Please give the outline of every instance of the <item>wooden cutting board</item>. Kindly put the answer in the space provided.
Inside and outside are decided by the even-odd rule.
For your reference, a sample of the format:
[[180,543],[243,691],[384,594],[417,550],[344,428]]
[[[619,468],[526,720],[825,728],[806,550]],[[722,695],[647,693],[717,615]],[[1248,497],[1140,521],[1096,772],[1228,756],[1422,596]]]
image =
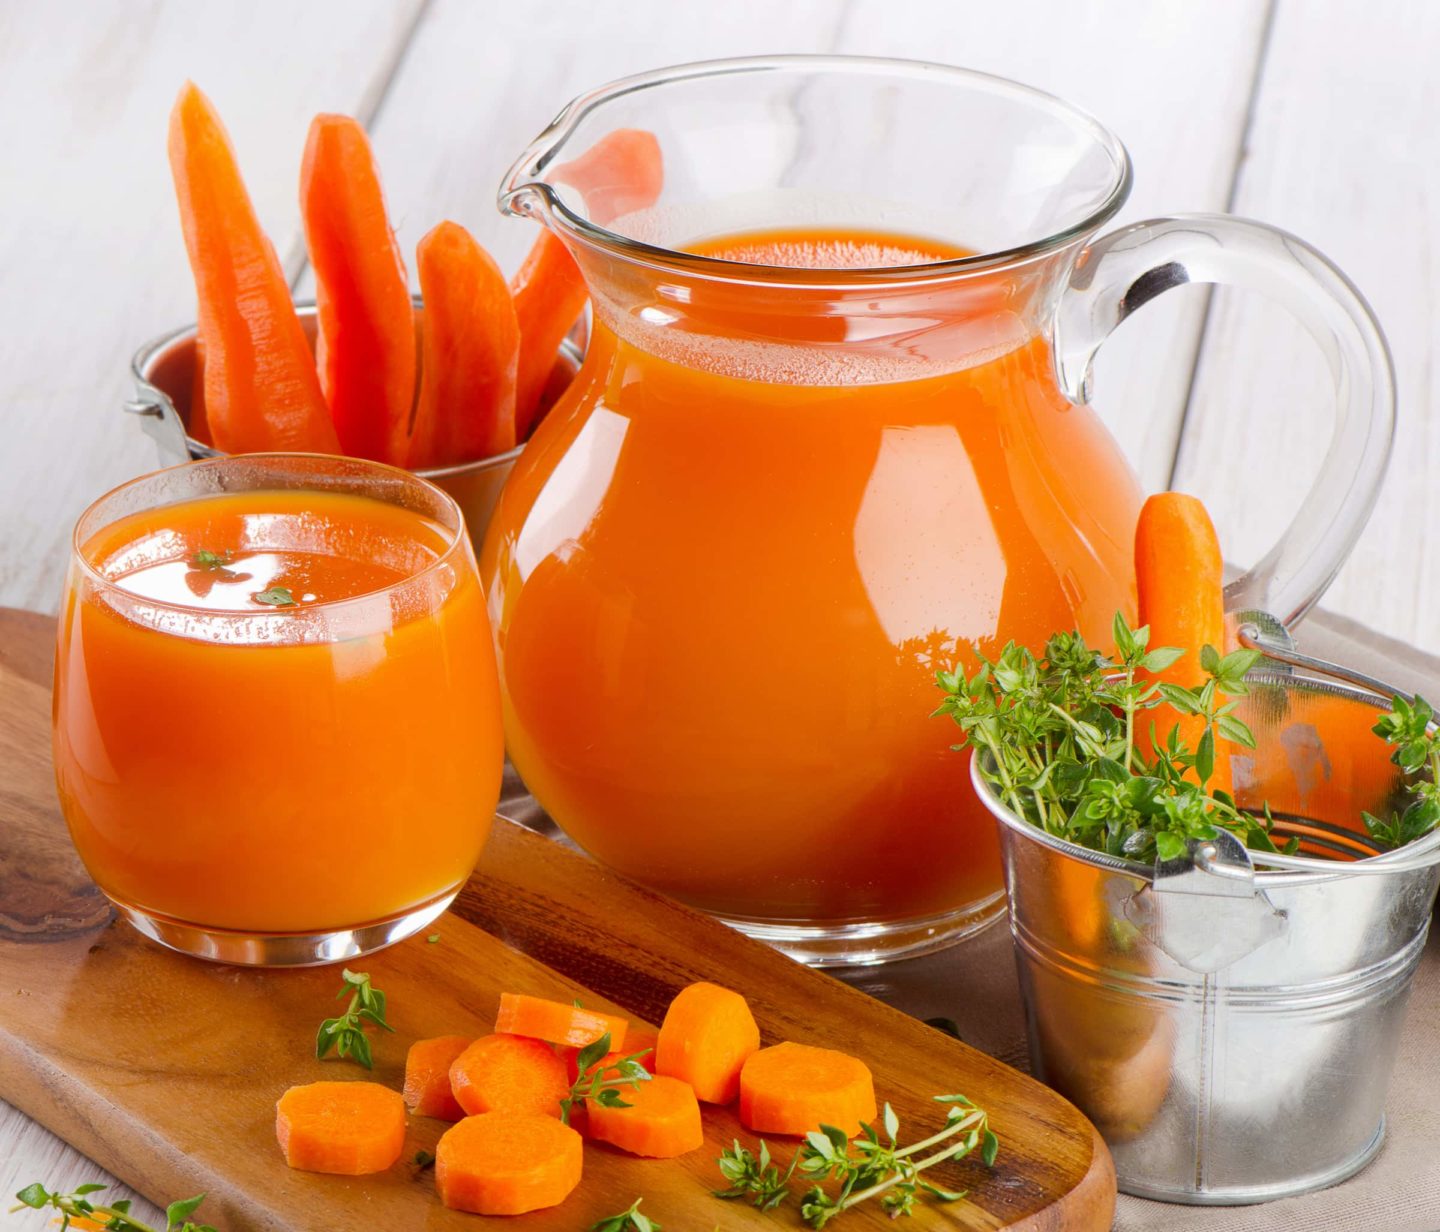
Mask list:
[[[274,1138],[274,1102],[287,1085],[366,1076],[356,1066],[313,1059],[314,1028],[334,1011],[337,969],[263,972],[216,966],[169,953],[118,922],[74,855],[54,800],[49,750],[51,620],[0,608],[0,1094],[159,1204],[205,1190],[204,1217],[227,1232],[304,1232],[355,1227],[442,1230],[493,1226],[540,1232],[579,1232],[644,1195],[644,1210],[672,1232],[800,1227],[794,1205],[771,1216],[709,1196],[720,1181],[714,1159],[733,1136],[752,1142],[730,1109],[706,1110],[707,1147],[677,1161],[646,1161],[588,1144],[582,1187],[561,1207],[514,1219],[487,1220],[444,1210],[434,1196],[432,1176],[408,1163],[416,1150],[433,1148],[444,1124],[414,1117],[402,1162],[381,1176],[345,1178],[295,1172],[284,1166]],[[966,1202],[920,1208],[905,1227],[1103,1231],[1113,1220],[1116,1181],[1108,1151],[1079,1111],[1036,1082],[926,1025],[513,824],[499,822],[474,876],[429,945],[421,936],[358,963],[388,995],[397,1034],[377,1039],[375,1080],[399,1087],[406,1048],[416,1037],[489,1031],[502,989],[584,1001],[655,1024],[678,987],[702,978],[740,989],[748,995],[766,1042],[792,1039],[845,1049],[870,1061],[880,1099],[892,1101],[907,1130],[929,1132],[943,1120],[930,1094],[962,1091],[988,1110],[1003,1147],[993,1171],[975,1159],[944,1167],[938,1182],[971,1190]],[[841,1228],[895,1227],[869,1204],[844,1215]]]

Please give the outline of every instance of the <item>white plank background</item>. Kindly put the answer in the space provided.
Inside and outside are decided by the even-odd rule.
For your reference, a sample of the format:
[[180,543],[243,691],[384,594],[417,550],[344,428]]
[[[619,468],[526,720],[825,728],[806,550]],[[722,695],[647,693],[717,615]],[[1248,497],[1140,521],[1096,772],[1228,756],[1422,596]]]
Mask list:
[[[1093,112],[1124,138],[1137,164],[1136,190],[1122,222],[1170,211],[1233,209],[1300,233],[1336,259],[1370,297],[1393,342],[1401,397],[1401,428],[1386,492],[1373,525],[1331,592],[1326,605],[1431,651],[1440,651],[1440,536],[1427,535],[1440,509],[1429,470],[1440,457],[1440,380],[1431,361],[1440,277],[1439,6],[1420,0],[912,0],[776,0],[492,3],[487,0],[149,0],[98,0],[69,4],[0,0],[0,604],[51,610],[56,605],[69,525],[99,492],[154,465],[152,446],[120,412],[130,351],[159,330],[193,318],[193,299],[164,154],[166,111],[186,75],[214,97],[233,134],[259,211],[302,292],[309,288],[299,236],[296,182],[305,129],[316,110],[346,111],[370,122],[405,251],[442,216],[463,221],[512,269],[531,237],[494,212],[494,187],[511,158],[574,92],[627,72],[685,60],[766,52],[843,51],[941,60],[1008,75],[1063,95]],[[1125,326],[1101,354],[1097,403],[1148,487],[1183,486],[1209,501],[1233,560],[1255,559],[1306,486],[1329,428],[1319,358],[1278,310],[1221,292],[1210,306],[1199,288],[1173,292]],[[0,1196],[36,1178],[64,1185],[100,1178],[97,1168],[0,1103]]]

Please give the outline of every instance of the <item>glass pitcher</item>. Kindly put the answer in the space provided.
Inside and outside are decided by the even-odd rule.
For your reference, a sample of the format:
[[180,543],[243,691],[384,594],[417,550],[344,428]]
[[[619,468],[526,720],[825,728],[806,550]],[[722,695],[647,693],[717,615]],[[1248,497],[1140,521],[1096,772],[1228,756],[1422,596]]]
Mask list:
[[[869,962],[936,949],[995,919],[1004,904],[996,834],[936,708],[935,672],[1071,627],[1103,646],[1116,610],[1134,616],[1132,541],[1141,494],[1123,457],[1088,405],[1090,360],[1109,331],[1157,292],[1190,281],[1244,284],[1281,297],[1316,334],[1336,380],[1333,444],[1312,491],[1269,555],[1228,589],[1228,604],[1297,619],[1312,605],[1350,549],[1372,506],[1390,446],[1394,398],[1384,343],[1364,302],[1335,269],[1299,240],[1251,221],[1199,215],[1150,221],[1092,240],[1125,201],[1132,173],[1123,145],[1090,117],[1050,96],[991,76],[928,64],[835,57],[780,57],[695,64],[626,79],[577,98],[516,162],[500,192],[503,210],[544,223],[577,260],[592,296],[591,340],[581,372],[519,459],[488,533],[481,561],[500,658],[508,751],[529,788],[572,838],[608,865],[820,965]],[[653,134],[664,168],[658,193],[624,181],[640,173],[586,154],[627,129]]]

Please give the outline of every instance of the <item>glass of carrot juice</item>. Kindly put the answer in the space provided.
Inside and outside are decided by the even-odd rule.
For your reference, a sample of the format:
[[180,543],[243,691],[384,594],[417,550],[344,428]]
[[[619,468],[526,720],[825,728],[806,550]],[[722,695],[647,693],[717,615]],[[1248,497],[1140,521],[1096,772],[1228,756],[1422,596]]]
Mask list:
[[102,890],[141,932],[176,950],[226,962],[280,966],[328,962],[360,954],[409,936],[442,912],[468,877],[488,835],[499,790],[503,751],[495,660],[471,544],[455,501],[428,482],[386,466],[335,457],[278,453],[219,458],[171,468],[129,482],[94,503],[77,522],[58,631],[53,738],[58,795],[78,853]]

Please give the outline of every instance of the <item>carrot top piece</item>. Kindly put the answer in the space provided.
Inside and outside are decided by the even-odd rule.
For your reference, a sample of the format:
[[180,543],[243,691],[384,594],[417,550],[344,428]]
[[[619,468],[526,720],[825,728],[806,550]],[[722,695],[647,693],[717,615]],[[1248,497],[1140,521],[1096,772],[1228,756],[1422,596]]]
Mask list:
[[755,1131],[802,1136],[824,1125],[836,1126],[852,1137],[877,1116],[877,1107],[870,1070],[862,1061],[839,1051],[786,1042],[755,1052],[746,1062],[740,1077],[740,1115],[743,1125]]
[[501,271],[483,247],[459,224],[443,221],[423,237],[417,248],[418,271],[424,304],[422,335],[423,358],[420,391],[405,456],[411,469],[442,467],[474,461],[508,451],[516,445],[515,417],[519,332],[515,308]]
[[589,1105],[586,1132],[591,1139],[607,1142],[632,1154],[653,1158],[672,1158],[700,1148],[704,1143],[700,1108],[692,1089],[679,1079],[657,1076],[622,1094],[626,1106]]
[[[1224,654],[1225,632],[1222,559],[1217,534],[1202,501],[1176,491],[1151,495],[1142,508],[1136,531],[1135,558],[1140,623],[1150,627],[1149,646],[1178,648],[1185,652],[1175,663],[1151,676],[1187,688],[1200,687],[1208,677],[1201,660],[1206,645]],[[1205,717],[1184,715],[1165,704],[1149,712],[1135,739],[1141,755],[1150,756],[1153,738],[1164,744],[1174,726],[1188,747],[1195,750],[1205,730]],[[1229,792],[1231,783],[1228,757],[1215,758],[1215,774],[1209,785]]]
[[496,1021],[496,1032],[530,1037],[558,1045],[585,1047],[608,1033],[612,1052],[629,1052],[625,1047],[628,1024],[625,1019],[579,1006],[522,994],[503,993]]
[[405,1104],[400,1094],[376,1083],[326,1081],[288,1088],[277,1103],[277,1139],[290,1167],[303,1170],[348,1175],[362,1175],[386,1170],[401,1156],[405,1134]]
[[350,116],[321,114],[312,121],[302,163],[300,196],[307,244],[316,275],[318,330],[316,356],[320,381],[341,444],[347,455],[397,463],[391,442],[407,432],[416,391],[417,365],[415,319],[403,258],[387,217],[376,161],[363,127]]
[[578,1186],[582,1175],[583,1143],[577,1131],[548,1116],[494,1112],[471,1116],[445,1132],[435,1150],[435,1182],[442,1203],[448,1208],[486,1215],[513,1215],[558,1205]]
[[549,177],[556,182],[570,184],[580,190],[590,219],[603,226],[624,215],[654,205],[663,189],[663,158],[657,137],[648,130],[627,128],[612,131],[575,159],[556,166]]
[[450,1067],[474,1040],[465,1036],[446,1036],[416,1041],[407,1052],[403,1096],[413,1114],[453,1121],[461,1120],[466,1113],[455,1099],[450,1080]]
[[747,1058],[759,1048],[759,1030],[743,995],[707,982],[699,982],[682,989],[670,1004],[659,1033],[654,1072],[687,1081],[701,1101],[723,1104],[733,1102],[739,1089],[740,1071]]
[[199,333],[204,349],[204,394],[208,430],[216,447],[230,453],[274,449],[339,453],[339,443],[322,394],[313,359],[277,255],[261,229],[239,171],[234,151],[214,107],[193,83],[185,83],[170,116],[168,151],[190,263],[197,289]]
[[570,1093],[564,1062],[544,1043],[536,1039],[506,1034],[495,1034],[477,1039],[452,1062],[449,1072],[452,1090],[458,1104],[469,1115],[491,1112],[536,1113],[557,1118],[562,1114],[561,1101]]

